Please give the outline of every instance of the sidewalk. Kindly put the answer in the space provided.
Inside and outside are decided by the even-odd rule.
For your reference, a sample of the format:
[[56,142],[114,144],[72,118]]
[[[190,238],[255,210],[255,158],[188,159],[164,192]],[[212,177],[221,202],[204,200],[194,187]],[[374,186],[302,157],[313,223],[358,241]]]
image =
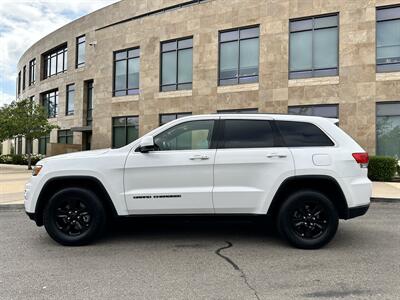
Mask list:
[[[27,167],[25,166],[8,165],[0,164],[0,205],[23,204],[25,183],[27,182],[31,175],[31,171],[27,170]],[[400,202],[400,183],[378,182],[373,182],[373,195],[372,197],[378,200],[383,199],[398,199]]]

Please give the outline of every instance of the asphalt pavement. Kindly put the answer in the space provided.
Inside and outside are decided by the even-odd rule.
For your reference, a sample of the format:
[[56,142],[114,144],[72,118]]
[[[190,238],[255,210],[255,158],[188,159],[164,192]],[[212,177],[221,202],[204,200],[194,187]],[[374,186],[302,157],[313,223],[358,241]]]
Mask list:
[[82,247],[63,247],[50,240],[43,228],[39,228],[27,218],[23,211],[0,211],[0,299],[350,299],[399,299],[400,291],[400,202],[392,203],[374,203],[366,216],[341,223],[335,239],[325,248],[312,251],[293,249],[273,233],[264,229],[262,224],[222,220],[135,220],[122,222],[109,231],[106,236],[93,245]]

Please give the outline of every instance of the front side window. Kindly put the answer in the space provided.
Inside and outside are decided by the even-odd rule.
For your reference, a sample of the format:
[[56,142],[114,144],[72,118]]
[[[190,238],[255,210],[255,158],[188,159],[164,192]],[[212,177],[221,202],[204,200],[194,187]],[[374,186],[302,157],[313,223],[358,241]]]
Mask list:
[[41,102],[47,114],[48,118],[53,118],[57,117],[58,111],[58,101],[59,95],[58,90],[54,90],[52,91],[46,92],[41,95]]
[[57,142],[60,144],[73,144],[73,132],[70,130],[58,130],[58,138]]
[[45,136],[41,137],[38,140],[39,144],[38,146],[38,150],[39,154],[46,155],[47,153],[47,144],[50,143],[50,135]]
[[65,72],[67,69],[67,54],[68,50],[66,45],[65,45],[61,47],[60,47],[55,50],[50,51],[50,52],[43,55],[44,66],[44,70],[43,74],[44,79]]
[[338,41],[339,37],[338,26],[338,14],[327,16],[310,18],[290,21],[290,56],[289,54],[290,74],[289,76],[291,79],[328,76],[334,76],[338,75]]
[[377,138],[377,155],[390,156],[396,157],[400,158],[400,102],[395,102],[391,103],[378,103],[377,106],[376,134]]
[[74,113],[74,108],[75,90],[75,85],[73,84],[69,84],[71,85],[67,85],[66,92],[66,115],[73,115]]
[[285,121],[275,121],[278,128],[286,146],[289,147],[311,147],[330,146],[334,146],[334,144],[330,138],[319,128],[315,125],[310,123],[305,122]]
[[85,63],[86,38],[84,34],[83,36],[81,36],[76,39],[76,68],[79,68],[84,67]]
[[219,85],[231,85],[258,82],[259,70],[259,26],[255,27],[238,29],[220,32],[219,37]]
[[377,30],[376,34],[377,41],[376,43],[377,47],[377,51],[376,55],[377,59],[377,71],[381,72],[400,71],[400,7],[390,7],[388,8],[381,8],[377,10]]
[[198,121],[192,121],[179,124],[173,127],[168,129],[160,134],[154,138],[155,147],[160,151],[194,150],[210,149],[211,143],[214,127],[214,120],[200,120]]
[[175,113],[173,114],[160,114],[160,126],[161,126],[170,122],[177,119],[188,116],[192,115],[192,113]]
[[256,114],[258,113],[258,109],[254,109],[248,108],[250,109],[241,109],[223,110],[218,110],[217,113],[222,114]]
[[292,115],[299,115],[316,116],[330,118],[338,118],[339,116],[339,109],[338,105],[307,105],[303,106],[292,106],[288,108],[288,113]]
[[36,78],[36,59],[32,59],[29,63],[29,86],[35,84]]
[[219,146],[222,148],[259,148],[274,147],[274,134],[270,122],[265,120],[225,120],[223,128],[223,140],[222,145]]
[[160,90],[165,91],[188,90],[192,89],[193,49],[193,38],[185,38],[161,43],[161,85]]
[[134,141],[138,138],[139,134],[139,117],[135,116],[129,117],[116,117],[112,119],[113,133],[113,148],[117,148],[122,147]]
[[113,95],[116,96],[134,95],[139,94],[139,83],[140,61],[140,48],[133,48],[135,49],[121,50],[123,51],[114,52],[114,90]]

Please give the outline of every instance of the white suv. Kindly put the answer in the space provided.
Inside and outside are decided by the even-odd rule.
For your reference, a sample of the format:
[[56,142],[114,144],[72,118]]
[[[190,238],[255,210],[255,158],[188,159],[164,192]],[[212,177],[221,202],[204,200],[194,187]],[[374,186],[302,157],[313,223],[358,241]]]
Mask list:
[[207,115],[186,117],[171,122],[154,130],[141,138],[122,148],[73,153],[44,159],[37,164],[30,182],[26,185],[25,202],[26,213],[40,226],[44,225],[49,235],[62,245],[80,245],[89,243],[103,231],[107,219],[117,216],[158,215],[259,215],[272,217],[283,237],[296,247],[308,249],[321,247],[332,239],[337,229],[339,219],[349,219],[365,214],[369,207],[372,187],[367,175],[368,155],[359,145],[335,124],[338,120],[316,117],[260,114],[248,115]]

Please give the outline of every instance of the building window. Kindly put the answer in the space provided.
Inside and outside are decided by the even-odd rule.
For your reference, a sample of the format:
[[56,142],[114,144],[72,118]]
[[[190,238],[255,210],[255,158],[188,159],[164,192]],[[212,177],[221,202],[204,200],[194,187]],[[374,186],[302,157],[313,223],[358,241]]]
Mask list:
[[241,109],[223,110],[218,110],[217,113],[222,114],[256,114],[258,113],[258,109],[254,108],[256,109],[248,108],[250,109]]
[[113,96],[119,96],[132,95],[139,94],[139,83],[140,61],[140,48],[131,49],[115,52],[114,53],[114,89]]
[[395,7],[381,8],[377,10],[377,55],[377,72],[383,72],[400,71],[400,7]]
[[34,95],[29,97],[30,102],[34,102],[35,100],[35,96]]
[[38,150],[39,154],[46,155],[47,153],[47,144],[50,143],[50,135],[45,136],[41,137],[38,140]]
[[58,130],[58,134],[57,141],[59,144],[73,144],[73,132],[70,130]]
[[44,70],[43,75],[44,73],[44,79],[65,72],[67,69],[67,46],[65,45],[63,46],[43,55],[44,66]]
[[377,106],[376,134],[377,142],[377,155],[390,156],[396,157],[400,158],[400,102],[393,102],[389,103],[378,103]]
[[92,80],[85,82],[86,90],[86,103],[87,107],[86,120],[87,126],[92,126],[93,118],[93,80]]
[[73,115],[74,113],[74,107],[75,89],[75,85],[73,84],[69,84],[71,85],[67,85],[66,90],[66,115]]
[[188,90],[192,89],[193,63],[193,38],[185,38],[181,39],[161,43],[161,82],[160,90],[165,91]]
[[32,59],[29,63],[29,86],[35,84],[36,78],[36,59]]
[[219,85],[231,85],[258,82],[259,70],[259,26],[255,27],[245,28],[219,32]]
[[22,77],[22,89],[25,90],[26,86],[26,64],[23,68]]
[[334,104],[335,105],[314,105],[296,106],[292,106],[288,108],[288,113],[292,115],[299,115],[316,116],[330,118],[339,118],[339,109],[338,105]]
[[41,103],[43,106],[47,114],[48,118],[53,118],[57,117],[58,112],[58,108],[59,94],[58,90],[54,90],[52,91],[46,92],[41,95]]
[[139,129],[139,118],[136,116],[129,117],[116,117],[112,119],[113,135],[113,139],[112,144],[113,148],[118,148],[126,145],[132,142],[138,138],[139,134],[138,135]]
[[338,14],[334,15],[295,20],[290,21],[290,72],[290,79],[328,76],[334,76],[338,75],[338,49],[339,45],[338,18]]
[[188,116],[192,115],[192,113],[190,112],[186,113],[182,113],[164,114],[160,114],[160,118],[159,120],[160,126],[161,126],[170,122],[177,119]]
[[85,35],[79,36],[81,37],[76,38],[76,68],[84,67],[85,65],[85,61],[86,43],[86,39]]
[[19,71],[17,81],[17,94],[20,95],[21,91],[21,71]]

